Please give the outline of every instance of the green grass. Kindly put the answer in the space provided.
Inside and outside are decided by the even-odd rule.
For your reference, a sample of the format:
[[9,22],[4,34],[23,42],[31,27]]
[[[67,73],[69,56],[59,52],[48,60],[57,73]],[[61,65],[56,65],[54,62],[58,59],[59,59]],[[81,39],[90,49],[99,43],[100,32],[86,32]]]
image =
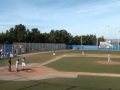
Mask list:
[[[48,53],[41,54],[33,55],[25,57],[27,61],[27,63],[40,63],[48,60],[54,58],[54,55],[53,57],[52,52]],[[115,54],[120,55],[120,52],[118,51],[103,51],[89,50],[84,50],[85,54],[107,54],[108,52],[112,54]],[[66,51],[59,51],[61,52],[56,51],[56,56],[67,54],[72,53],[76,53],[76,54],[80,53],[81,55],[82,51],[80,50],[68,50]],[[14,65],[16,60],[19,58],[21,62],[22,57],[14,57],[16,58],[12,58],[12,64]],[[0,60],[0,63],[3,63],[5,67],[7,64],[7,60],[9,59],[4,59],[6,60]],[[2,66],[1,64],[0,67]]]
[[114,77],[107,77],[91,76],[78,76],[78,78],[57,78],[44,80],[32,81],[18,81],[20,82],[14,81],[8,81],[10,82],[4,81],[0,81],[0,86],[1,90],[9,90],[7,89],[12,90],[120,90],[120,84],[119,86],[120,80],[120,78]]
[[85,54],[106,54],[107,56],[108,53],[118,55],[120,55],[120,51],[109,51],[105,50],[107,51],[99,50],[100,51],[96,50],[68,50],[69,51],[56,52],[56,56],[61,55],[73,53],[78,54],[82,54],[82,51],[84,51]]
[[[120,55],[120,51],[109,51],[105,50],[107,51],[99,50],[100,51],[96,50],[84,50],[85,54],[109,54],[107,53],[113,54]],[[80,52],[82,51],[77,51]],[[76,50],[75,49],[75,51],[76,51]]]
[[[52,52],[48,53],[45,53],[33,55],[27,56],[25,57],[26,59],[26,64],[33,63],[41,63],[49,60],[54,58],[55,56],[52,55]],[[0,67],[3,67],[8,65],[8,59],[3,59],[5,60],[0,60]],[[66,51],[62,51],[58,52],[57,50],[56,55],[57,56],[64,54],[67,54],[73,52],[70,50]],[[20,59],[20,63],[21,63],[21,59],[24,57],[19,56],[20,57],[16,57],[12,58],[12,65],[15,65],[15,61],[18,59]]]
[[[64,58],[63,58],[57,61],[50,63],[47,65],[45,66],[51,67],[60,71],[64,71],[77,72],[90,72],[105,73],[120,73],[120,65],[110,65],[100,64],[96,62],[99,61],[107,61],[107,58],[90,57],[66,57]],[[116,61],[120,62],[119,58],[112,58],[112,61]]]
[[[32,63],[41,63],[49,60],[54,58],[55,56],[52,55],[52,53],[46,53],[42,54],[39,54],[27,56],[25,58],[26,58],[26,62],[27,64]],[[3,66],[7,66],[8,64],[8,59],[3,59],[5,60],[0,60],[0,65],[1,63],[0,67]],[[21,59],[24,57],[18,56],[20,57],[15,57],[11,59],[12,61],[12,65],[15,65],[15,62],[18,58],[20,61],[20,64],[22,60]]]

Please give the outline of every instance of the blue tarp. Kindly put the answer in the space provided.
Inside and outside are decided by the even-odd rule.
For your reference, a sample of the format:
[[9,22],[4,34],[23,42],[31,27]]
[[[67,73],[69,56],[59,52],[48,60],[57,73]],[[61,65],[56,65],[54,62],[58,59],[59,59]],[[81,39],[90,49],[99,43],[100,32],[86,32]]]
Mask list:
[[13,48],[13,44],[0,44],[0,50],[3,50],[1,51],[7,53],[8,52],[12,52]]

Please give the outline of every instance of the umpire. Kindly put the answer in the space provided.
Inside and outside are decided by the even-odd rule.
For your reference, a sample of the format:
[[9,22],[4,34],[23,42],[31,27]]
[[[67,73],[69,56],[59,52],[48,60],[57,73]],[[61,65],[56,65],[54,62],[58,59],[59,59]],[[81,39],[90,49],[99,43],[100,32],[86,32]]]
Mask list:
[[11,58],[9,58],[8,63],[8,71],[11,72]]

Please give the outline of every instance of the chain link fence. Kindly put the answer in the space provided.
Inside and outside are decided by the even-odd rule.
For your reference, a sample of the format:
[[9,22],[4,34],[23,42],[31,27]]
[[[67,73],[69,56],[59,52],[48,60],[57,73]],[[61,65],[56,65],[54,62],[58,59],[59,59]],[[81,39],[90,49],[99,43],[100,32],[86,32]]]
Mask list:
[[40,51],[38,52],[52,51],[60,50],[64,50],[66,46],[65,44],[61,44],[49,43],[14,43],[16,42],[13,43],[14,51],[17,51],[15,52],[19,54],[22,53],[26,53],[33,52],[37,52]]

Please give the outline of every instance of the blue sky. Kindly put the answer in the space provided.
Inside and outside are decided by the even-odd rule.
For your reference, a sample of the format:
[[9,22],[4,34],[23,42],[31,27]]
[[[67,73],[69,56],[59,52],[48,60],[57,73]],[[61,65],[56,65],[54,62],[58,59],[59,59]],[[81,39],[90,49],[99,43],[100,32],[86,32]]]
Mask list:
[[120,0],[1,0],[0,3],[0,32],[4,32],[12,27],[13,27],[18,24],[22,24],[26,26],[26,28],[30,29],[34,28],[38,28],[42,33],[46,32],[50,32],[52,29],[57,30],[65,29],[66,30],[73,35],[84,35],[91,34],[99,36],[97,37],[103,36],[106,38],[118,38],[120,27]]

